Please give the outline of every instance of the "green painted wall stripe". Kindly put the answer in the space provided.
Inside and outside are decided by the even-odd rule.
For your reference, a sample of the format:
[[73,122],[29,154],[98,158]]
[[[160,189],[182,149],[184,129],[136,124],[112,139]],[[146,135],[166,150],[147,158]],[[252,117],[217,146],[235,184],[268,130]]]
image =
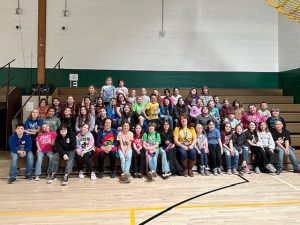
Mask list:
[[279,82],[279,88],[282,88],[284,92],[284,95],[289,95],[294,96],[294,102],[296,103],[300,103],[300,68],[298,69],[296,69],[288,71],[280,72],[279,75],[278,84]]
[[[62,69],[58,75],[58,70],[46,69],[46,75],[49,83],[54,87],[58,86],[67,87],[69,86],[69,74],[74,73],[79,74],[79,86],[87,86],[92,83],[98,86],[102,86],[106,77],[109,76],[113,77],[115,85],[119,79],[124,79],[127,87],[158,87],[162,88],[167,87],[200,87],[204,85],[216,88],[278,88],[278,72],[208,72],[202,71],[198,72],[190,71],[139,71],[117,70],[95,70],[73,69]],[[16,77],[12,84],[22,88],[23,93],[29,93],[31,86],[31,81],[36,84],[36,69],[11,68],[11,74]],[[0,84],[4,83],[7,78],[7,69],[0,71]]]

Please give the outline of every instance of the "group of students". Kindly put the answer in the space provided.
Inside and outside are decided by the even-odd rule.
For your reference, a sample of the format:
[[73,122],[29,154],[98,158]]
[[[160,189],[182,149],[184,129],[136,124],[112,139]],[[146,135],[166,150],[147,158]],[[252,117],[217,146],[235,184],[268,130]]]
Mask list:
[[[199,154],[198,166],[200,174],[207,176],[211,173],[216,176],[222,174],[221,165],[221,156],[224,152],[227,175],[238,174],[239,158],[242,158],[241,171],[245,173],[251,173],[247,164],[249,153],[253,153],[255,173],[270,172],[278,175],[282,172],[284,154],[289,156],[295,172],[299,173],[300,169],[291,144],[290,135],[286,128],[284,119],[279,116],[279,109],[275,108],[269,111],[265,102],[261,103],[261,108],[258,112],[255,105],[249,105],[249,110],[245,111],[241,103],[236,100],[231,105],[228,99],[224,99],[223,104],[219,103],[219,96],[210,96],[208,87],[203,87],[201,95],[197,95],[197,90],[193,87],[185,100],[180,94],[178,88],[174,88],[172,96],[169,89],[164,89],[164,96],[160,96],[156,90],[148,97],[145,87],[141,89],[140,95],[136,97],[136,90],[132,90],[130,94],[121,79],[117,88],[112,85],[112,78],[108,77],[101,89],[101,94],[97,93],[95,87],[91,85],[87,94],[82,100],[81,105],[76,104],[73,96],[68,96],[66,104],[61,104],[60,99],[54,98],[52,102],[52,106],[48,106],[46,99],[41,99],[38,109],[34,109],[24,124],[18,124],[14,134],[8,139],[12,158],[8,184],[16,181],[18,157],[26,157],[26,179],[32,180],[33,164],[36,156],[35,171],[35,181],[39,180],[42,172],[41,167],[44,156],[48,156],[49,164],[47,170],[47,183],[53,183],[56,179],[60,159],[66,162],[62,185],[66,185],[75,160],[79,171],[79,178],[85,178],[84,163],[91,180],[97,179],[96,171],[99,179],[103,178],[104,168],[104,161],[107,155],[110,160],[110,178],[116,178],[115,166],[117,158],[121,159],[121,178],[126,183],[130,182],[130,177],[142,178],[145,172],[148,178],[152,180],[157,176],[157,165],[159,155],[161,163],[162,177],[167,178],[172,174],[194,177],[193,167]],[[277,168],[273,167],[273,155],[276,151],[278,155]],[[93,168],[93,160],[96,156],[98,160],[98,172]]]

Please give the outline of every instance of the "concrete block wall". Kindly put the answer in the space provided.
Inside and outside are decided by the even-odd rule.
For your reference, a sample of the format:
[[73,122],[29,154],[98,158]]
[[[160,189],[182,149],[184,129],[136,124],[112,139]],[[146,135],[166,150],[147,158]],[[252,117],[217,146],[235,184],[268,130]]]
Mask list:
[[[264,1],[258,0],[214,0],[165,0],[165,10],[164,27],[167,34],[163,37],[158,36],[161,28],[161,0],[76,0],[68,1],[68,8],[70,12],[70,17],[63,17],[64,0],[48,0],[47,21],[47,39],[46,64],[48,68],[52,68],[61,56],[64,56],[62,67],[68,69],[102,69],[125,70],[178,71],[233,71],[278,72],[278,16],[275,10],[270,9]],[[2,29],[0,37],[0,66],[12,58],[18,58],[13,67],[36,67],[37,25],[37,0],[21,0],[21,7],[24,13],[19,17],[13,13],[16,6],[16,1],[6,0],[0,0],[0,25]],[[20,17],[22,26],[24,58],[22,48],[20,33],[15,27]],[[65,31],[61,30],[62,25],[66,27]]]

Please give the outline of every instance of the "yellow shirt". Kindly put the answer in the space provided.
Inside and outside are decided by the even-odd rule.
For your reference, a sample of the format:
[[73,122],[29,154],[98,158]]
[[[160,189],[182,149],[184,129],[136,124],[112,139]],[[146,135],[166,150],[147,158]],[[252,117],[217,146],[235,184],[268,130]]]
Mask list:
[[193,127],[189,128],[183,128],[176,127],[174,131],[174,137],[178,137],[178,141],[183,144],[186,145],[190,145],[195,137],[196,137],[196,133],[194,128]]
[[149,102],[146,106],[146,113],[150,120],[154,119],[158,119],[159,117],[158,118],[159,109],[159,105],[158,103],[154,103],[154,104],[150,102],[150,104]]

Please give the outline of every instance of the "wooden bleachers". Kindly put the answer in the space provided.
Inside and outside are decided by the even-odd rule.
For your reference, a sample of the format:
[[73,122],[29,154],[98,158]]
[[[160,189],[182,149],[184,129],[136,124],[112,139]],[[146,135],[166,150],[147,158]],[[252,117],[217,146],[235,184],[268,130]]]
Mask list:
[[[232,103],[232,100],[236,99],[242,102],[246,111],[249,104],[255,104],[259,107],[259,103],[263,101],[267,101],[270,109],[274,107],[279,108],[281,112],[280,115],[285,118],[287,124],[287,128],[290,130],[292,139],[292,144],[296,149],[296,155],[298,160],[300,160],[300,104],[293,104],[293,96],[283,96],[283,92],[282,89],[230,89],[214,88],[210,88],[210,94],[219,96],[221,100],[227,97]],[[54,92],[52,96],[53,98],[57,97],[64,102],[69,95],[73,95],[77,103],[81,102],[82,98],[87,92],[88,87],[83,87],[79,88],[57,88]],[[2,155],[0,151],[1,163],[3,165],[9,165],[10,160],[10,156],[8,152],[2,153]],[[180,88],[180,94],[185,97],[189,94],[190,88]],[[284,162],[286,167],[291,168],[291,166],[289,163],[289,159],[285,158]],[[25,164],[24,160],[20,160],[20,167],[25,167]],[[148,95],[153,92],[153,88],[147,88]],[[163,88],[158,88],[159,93],[163,94]],[[0,94],[0,104],[4,96]],[[201,92],[201,88],[197,88],[199,94]],[[138,94],[140,89],[141,88],[136,88]],[[99,94],[100,92],[99,87],[97,90]],[[172,88],[170,88],[170,89],[172,93]],[[45,164],[43,167],[45,168]]]
[[[235,88],[231,89],[221,88],[210,88],[210,95],[219,95],[221,102],[224,98],[228,98],[231,102],[236,99],[243,103],[245,109],[247,110],[249,104],[256,104],[259,109],[259,103],[264,101],[268,103],[270,109],[274,107],[281,109],[281,115],[286,121],[293,137],[293,144],[300,147],[300,138],[296,135],[300,133],[300,104],[293,104],[293,96],[283,96],[283,89],[253,89]],[[82,87],[78,88],[57,88],[53,93],[52,97],[57,97],[63,101],[70,95],[74,96],[76,102],[81,102],[82,98],[87,92],[88,88],[86,87]],[[180,93],[183,97],[187,96],[191,88],[180,88]],[[148,95],[153,92],[154,88],[147,88]],[[164,88],[157,88],[160,94],[163,94]],[[129,88],[129,90],[134,89],[139,93],[140,88]],[[198,94],[201,92],[201,88],[197,88]],[[100,93],[100,87],[96,90]],[[172,93],[172,88],[169,88],[171,91]]]

